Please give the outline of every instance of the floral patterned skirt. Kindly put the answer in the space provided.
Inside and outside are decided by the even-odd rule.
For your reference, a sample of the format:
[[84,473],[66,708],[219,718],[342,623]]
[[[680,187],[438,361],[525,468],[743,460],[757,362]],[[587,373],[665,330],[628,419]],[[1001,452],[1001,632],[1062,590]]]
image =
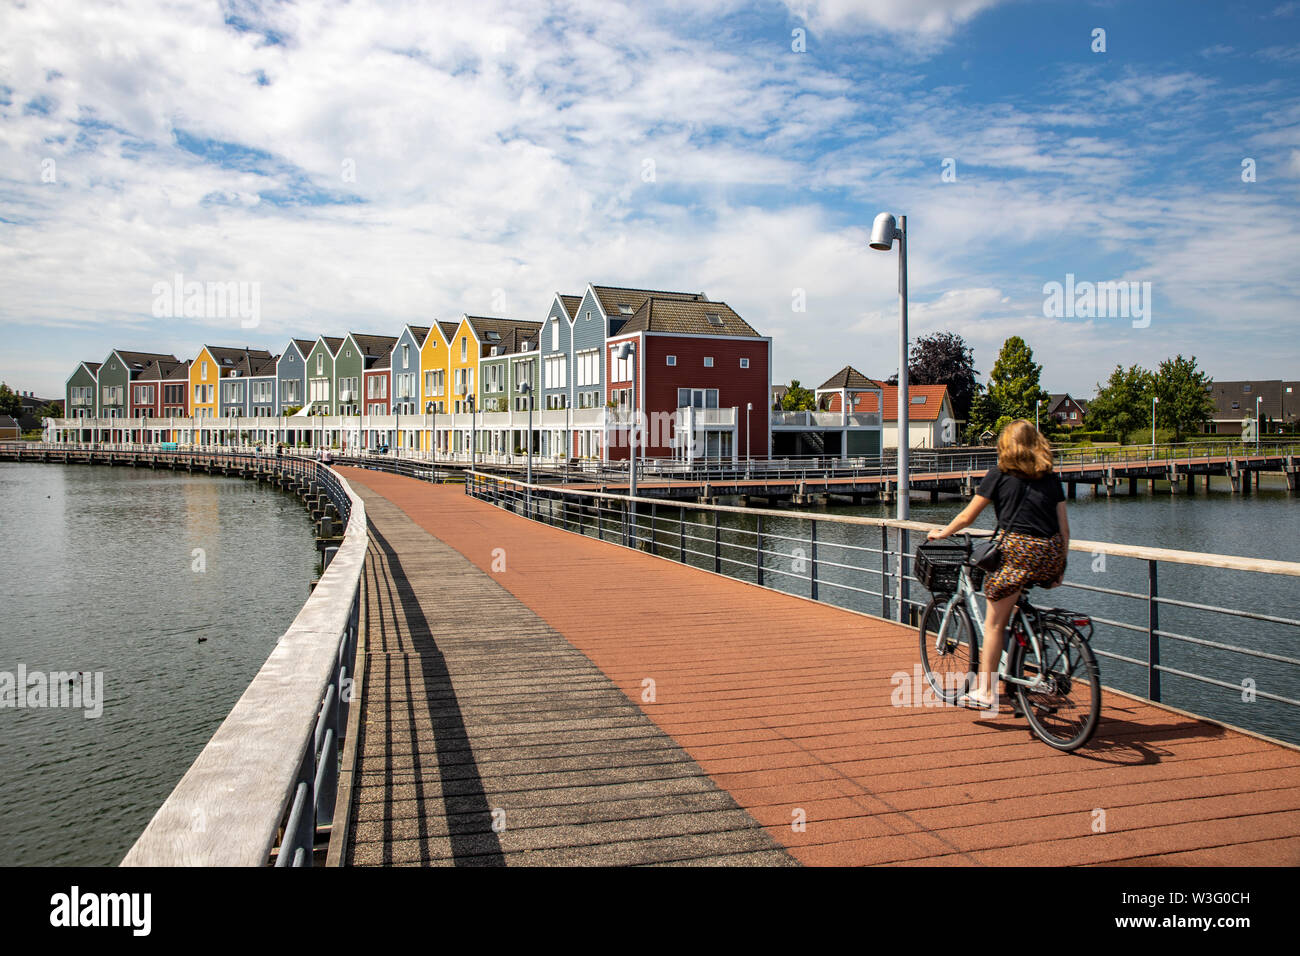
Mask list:
[[1002,560],[998,570],[988,575],[985,580],[984,593],[988,600],[1000,600],[1032,584],[1047,585],[1054,583],[1063,572],[1066,558],[1063,540],[1059,534],[1049,538],[1043,538],[1008,532],[1003,539],[1001,550]]

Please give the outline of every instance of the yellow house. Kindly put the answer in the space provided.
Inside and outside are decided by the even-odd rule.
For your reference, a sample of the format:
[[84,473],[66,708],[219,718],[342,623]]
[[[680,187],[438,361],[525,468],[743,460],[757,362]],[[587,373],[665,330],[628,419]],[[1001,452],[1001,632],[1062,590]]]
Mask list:
[[[450,344],[456,333],[459,323],[434,321],[420,349],[421,387],[421,411],[431,408],[435,415],[451,412],[453,398],[449,384],[451,380],[450,358],[452,350]],[[421,449],[428,452],[432,447],[430,432],[424,431],[421,438]],[[445,450],[446,444],[442,442],[439,449]],[[435,418],[434,428],[438,430]]]
[[218,417],[218,400],[219,382],[222,373],[221,366],[213,355],[208,347],[204,346],[190,365],[189,374],[189,404],[191,417],[198,419],[204,418],[213,419]]

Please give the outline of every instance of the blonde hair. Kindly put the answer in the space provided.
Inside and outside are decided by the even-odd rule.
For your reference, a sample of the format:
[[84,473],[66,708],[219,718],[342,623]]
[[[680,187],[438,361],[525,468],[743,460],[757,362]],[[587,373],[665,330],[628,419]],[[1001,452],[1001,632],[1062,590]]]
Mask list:
[[1007,424],[1000,433],[997,442],[998,467],[1000,471],[1013,473],[1028,479],[1036,479],[1052,472],[1053,458],[1050,444],[1034,425],[1026,420],[1020,419]]

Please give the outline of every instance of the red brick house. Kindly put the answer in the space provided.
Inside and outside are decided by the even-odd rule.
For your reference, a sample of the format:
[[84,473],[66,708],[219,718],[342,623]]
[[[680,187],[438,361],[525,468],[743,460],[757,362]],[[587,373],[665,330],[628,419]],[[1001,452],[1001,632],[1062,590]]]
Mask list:
[[[643,414],[644,443],[637,451],[644,456],[676,459],[766,457],[770,451],[771,338],[763,337],[724,302],[656,298],[652,294],[606,342],[606,398],[616,414],[625,418],[633,409]],[[629,455],[628,428],[610,429],[607,452],[610,460],[626,460]],[[621,361],[616,356],[623,342],[633,343],[634,356]]]

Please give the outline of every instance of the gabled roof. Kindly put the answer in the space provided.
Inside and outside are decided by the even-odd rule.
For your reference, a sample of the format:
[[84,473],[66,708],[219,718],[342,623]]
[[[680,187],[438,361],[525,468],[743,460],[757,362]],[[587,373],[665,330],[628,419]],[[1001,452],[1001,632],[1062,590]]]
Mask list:
[[322,336],[312,343],[312,348],[308,352],[315,348],[318,343],[323,342],[326,346],[327,350],[332,357],[336,357],[345,339],[341,337]]
[[523,336],[535,339],[540,331],[542,323],[533,321],[474,316],[468,316],[464,318],[471,328],[480,344],[480,357],[489,356],[493,347],[498,348],[498,355],[508,354],[515,349],[514,343],[519,339],[516,333],[522,331]]
[[882,387],[880,383],[870,379],[851,366],[847,365],[832,376],[814,391],[828,390],[857,389],[872,389]]
[[576,318],[577,312],[582,300],[582,295],[573,295],[557,294],[557,297],[560,301],[568,317],[571,321]]
[[237,372],[240,377],[247,377],[255,374],[253,369],[272,359],[271,353],[264,349],[225,347],[217,347],[206,345],[204,347],[217,365],[219,369]]
[[696,302],[708,302],[707,296],[702,293],[692,293],[592,285],[590,287],[608,318],[612,320],[628,319],[637,313],[649,298],[653,298],[666,301]]
[[298,349],[304,359],[311,351],[315,344],[315,340],[293,338],[291,341]]
[[[909,385],[909,421],[936,421],[940,420],[947,391],[947,385]],[[882,385],[883,393],[884,413],[882,417],[883,422],[897,421],[898,387],[893,385]],[[878,411],[876,404],[876,391],[860,392],[854,407],[855,412],[869,413]]]
[[393,336],[357,333],[350,333],[348,337],[354,342],[361,354],[363,361],[363,370],[373,367],[374,363],[381,357],[389,357],[397,341],[397,337]]
[[139,381],[159,381],[168,379],[177,368],[183,368],[188,375],[188,361],[182,362],[178,360],[172,361],[164,359],[149,362],[133,379]]
[[425,341],[431,329],[427,327],[407,324],[404,329],[409,330],[417,348],[422,348]]
[[191,364],[191,360],[186,360],[177,364],[164,374],[164,381],[188,381],[189,372]]
[[391,351],[378,357],[374,360],[373,364],[367,365],[366,372],[391,372]]
[[456,321],[445,321],[439,320],[437,324],[443,333],[443,337],[446,342],[450,343],[454,337],[456,332],[459,328],[460,322]]
[[95,362],[83,361],[81,364],[96,375],[103,364],[99,362]]
[[262,359],[254,357],[250,374],[255,377],[274,377],[277,373],[277,366],[281,355],[277,355]]
[[143,371],[150,363],[161,360],[166,360],[172,362],[178,362],[177,357],[169,353],[157,353],[129,351],[114,349],[113,353],[117,355],[127,368],[132,378]]
[[634,315],[621,325],[616,334],[621,335],[633,332],[658,332],[726,336],[760,337],[758,333],[724,302],[712,302],[706,299],[663,299],[656,295],[643,300]]

